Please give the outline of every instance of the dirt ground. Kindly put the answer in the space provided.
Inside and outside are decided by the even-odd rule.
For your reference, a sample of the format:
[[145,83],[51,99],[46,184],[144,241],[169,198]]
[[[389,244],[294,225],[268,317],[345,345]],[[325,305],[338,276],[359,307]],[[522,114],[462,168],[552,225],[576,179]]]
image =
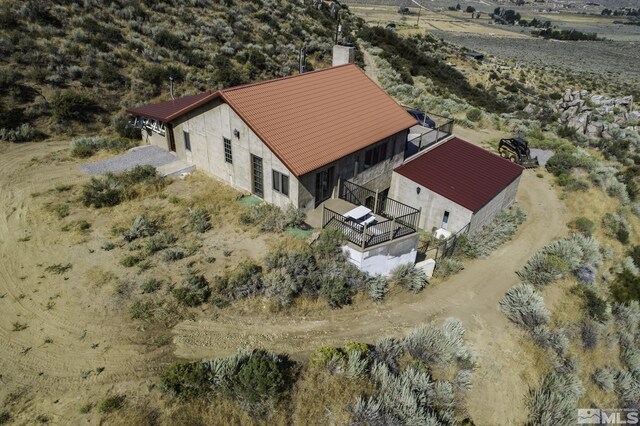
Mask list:
[[[498,302],[509,287],[517,283],[515,272],[534,251],[565,232],[566,210],[546,181],[528,170],[523,176],[518,197],[520,204],[528,213],[528,218],[512,241],[501,247],[487,259],[470,262],[462,272],[443,283],[429,287],[419,295],[397,292],[381,305],[358,299],[353,306],[338,310],[321,309],[314,305],[300,306],[288,313],[274,313],[257,301],[247,302],[246,306],[224,310],[215,318],[201,318],[179,323],[168,337],[158,333],[158,339],[173,339],[165,342],[149,339],[153,332],[131,321],[121,302],[105,296],[89,279],[95,260],[117,266],[111,254],[98,249],[98,242],[105,236],[92,234],[85,242],[59,232],[59,223],[35,204],[32,194],[49,189],[58,183],[72,183],[84,178],[76,164],[64,162],[39,163],[30,160],[65,148],[65,143],[11,145],[3,148],[0,158],[0,281],[0,399],[20,423],[29,424],[38,414],[46,414],[53,424],[99,423],[99,414],[79,415],[79,407],[86,402],[100,400],[110,392],[147,395],[163,365],[176,357],[195,360],[230,354],[240,347],[259,347],[289,354],[298,359],[322,344],[340,345],[349,340],[372,342],[384,335],[401,335],[417,324],[453,316],[461,319],[467,329],[467,337],[478,355],[478,364],[468,402],[470,414],[477,424],[517,424],[523,422],[526,415],[523,405],[527,385],[535,380],[535,355],[524,352],[519,333],[498,310]],[[72,270],[60,275],[44,272],[46,265],[73,263]],[[26,324],[26,330],[14,331],[16,324]]]

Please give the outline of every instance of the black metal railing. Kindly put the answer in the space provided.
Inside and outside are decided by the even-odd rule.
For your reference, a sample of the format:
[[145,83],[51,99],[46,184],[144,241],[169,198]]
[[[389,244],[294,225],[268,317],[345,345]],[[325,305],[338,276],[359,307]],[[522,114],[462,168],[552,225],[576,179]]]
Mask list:
[[383,217],[385,220],[368,225],[362,225],[340,214],[325,207],[323,211],[322,228],[329,227],[341,230],[349,241],[362,249],[376,245],[417,232],[420,214],[420,210],[414,208],[387,197],[386,192],[378,193],[348,181],[343,181],[340,186],[339,197],[355,205],[363,205],[371,209],[373,214]]
[[[427,113],[428,116],[434,119],[436,124],[435,127],[423,132],[411,139],[407,141],[405,149],[405,159],[406,159],[435,144],[452,135],[454,126],[454,120],[450,118],[431,113]],[[404,107],[408,109],[410,107]]]
[[418,253],[421,258],[432,258],[437,262],[441,259],[455,255],[459,240],[462,235],[467,234],[470,228],[470,222],[467,225],[445,239],[439,240],[432,240],[418,246]]

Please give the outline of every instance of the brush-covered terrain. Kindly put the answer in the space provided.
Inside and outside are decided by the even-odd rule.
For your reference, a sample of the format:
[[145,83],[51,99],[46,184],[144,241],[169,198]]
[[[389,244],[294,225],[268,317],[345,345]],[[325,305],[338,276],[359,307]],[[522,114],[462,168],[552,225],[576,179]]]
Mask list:
[[[312,2],[176,1],[169,2],[9,1],[0,5],[0,138],[0,340],[0,424],[445,424],[575,424],[576,407],[638,407],[640,322],[640,189],[640,139],[632,84],[625,88],[604,78],[490,56],[482,64],[465,54],[467,50],[419,31],[392,31],[366,23],[338,5]],[[495,151],[498,138],[514,133],[527,137],[532,147],[554,151],[546,167],[524,172],[516,206],[478,234],[461,240],[453,257],[441,262],[432,280],[413,268],[398,268],[389,279],[362,275],[339,254],[341,235],[303,229],[299,212],[265,205],[197,172],[184,179],[160,179],[149,168],[90,177],[80,171],[80,163],[108,158],[137,144],[122,112],[131,105],[169,98],[168,79],[173,76],[177,95],[297,73],[299,47],[306,46],[308,70],[329,66],[337,15],[343,23],[342,38],[358,45],[357,62],[397,101],[456,119],[455,133]],[[426,232],[421,241],[434,243]]]

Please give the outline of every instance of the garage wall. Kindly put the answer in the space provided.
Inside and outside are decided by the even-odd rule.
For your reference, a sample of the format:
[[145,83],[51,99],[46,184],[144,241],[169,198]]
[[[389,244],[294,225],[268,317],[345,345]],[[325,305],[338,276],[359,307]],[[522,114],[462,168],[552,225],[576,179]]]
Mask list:
[[[262,158],[263,172],[264,200],[283,208],[291,204],[298,206],[298,180],[249,127],[227,104],[219,100],[213,101],[184,115],[174,122],[174,131],[177,155],[181,159],[214,176],[243,191],[252,192],[252,177],[251,158],[252,154]],[[289,176],[289,197],[273,190],[272,169]],[[225,162],[223,137],[231,140],[233,164]],[[188,132],[192,152],[185,150],[184,131]],[[234,135],[234,129],[239,130],[239,138]]]
[[472,233],[478,231],[482,226],[491,222],[499,212],[511,206],[515,201],[516,196],[520,180],[520,175],[502,191],[476,213],[472,218],[469,232]]
[[[419,225],[423,230],[431,231],[442,226],[442,221],[445,210],[449,212],[449,220],[447,228],[450,232],[454,233],[463,228],[472,220],[473,212],[399,174],[394,172],[392,175],[391,185],[389,196],[391,198],[416,208],[420,208],[421,212]],[[418,194],[416,190],[419,186],[421,192]]]

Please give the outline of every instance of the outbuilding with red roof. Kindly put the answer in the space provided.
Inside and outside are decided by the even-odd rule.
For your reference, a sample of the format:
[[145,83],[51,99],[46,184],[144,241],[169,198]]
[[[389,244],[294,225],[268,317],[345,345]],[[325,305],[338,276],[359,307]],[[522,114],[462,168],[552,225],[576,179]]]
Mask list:
[[389,196],[406,204],[421,208],[420,227],[429,231],[440,228],[454,233],[469,225],[469,232],[474,232],[492,221],[499,212],[512,205],[515,199],[523,167],[464,140],[455,137],[417,155],[393,171]]

